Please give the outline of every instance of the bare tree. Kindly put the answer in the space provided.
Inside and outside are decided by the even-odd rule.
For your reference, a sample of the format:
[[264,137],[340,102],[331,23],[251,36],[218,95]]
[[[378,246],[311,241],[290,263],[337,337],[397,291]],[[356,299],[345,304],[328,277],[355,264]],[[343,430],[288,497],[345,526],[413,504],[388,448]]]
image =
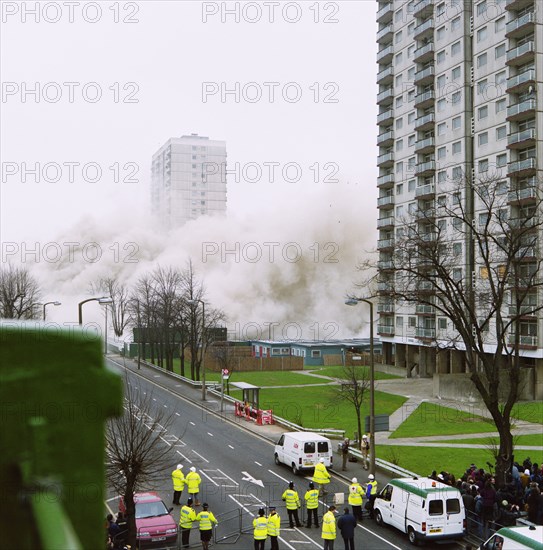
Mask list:
[[147,490],[163,477],[174,459],[170,447],[164,444],[162,437],[172,422],[173,416],[168,414],[160,407],[153,407],[153,398],[151,393],[144,394],[125,379],[125,392],[124,415],[109,419],[106,432],[106,478],[117,494],[122,495],[126,506],[128,527],[128,544],[136,549],[136,529],[134,496],[138,491]]
[[23,267],[15,267],[10,264],[4,267],[0,267],[0,318],[13,319],[30,319],[39,318],[39,302],[41,294],[38,283],[28,269]]
[[368,369],[359,366],[351,365],[344,365],[342,372],[343,376],[338,381],[338,385],[333,387],[333,402],[344,401],[351,403],[354,407],[357,421],[358,437],[358,447],[361,448],[362,430],[361,410],[365,397],[369,392],[370,382]]
[[540,289],[542,285],[540,257],[538,253],[538,235],[541,231],[541,201],[536,192],[539,187],[533,178],[525,178],[517,181],[514,188],[508,190],[505,182],[495,174],[488,176],[483,172],[482,177],[457,181],[451,191],[438,197],[437,202],[419,200],[417,210],[401,221],[396,230],[392,251],[381,255],[378,288],[381,294],[401,304],[414,304],[423,311],[447,318],[447,329],[435,330],[435,316],[422,317],[424,324],[417,326],[417,337],[431,347],[461,350],[471,379],[491,415],[500,437],[496,460],[497,482],[502,486],[513,462],[513,440],[511,432],[511,411],[519,398],[523,350],[537,347],[537,314],[543,308]]
[[128,310],[129,293],[128,288],[124,283],[121,283],[117,277],[104,277],[99,279],[96,283],[91,284],[91,292],[94,294],[102,293],[107,296],[112,298],[112,302],[108,306],[111,312],[112,325],[114,332],[117,337],[121,337],[130,321]]

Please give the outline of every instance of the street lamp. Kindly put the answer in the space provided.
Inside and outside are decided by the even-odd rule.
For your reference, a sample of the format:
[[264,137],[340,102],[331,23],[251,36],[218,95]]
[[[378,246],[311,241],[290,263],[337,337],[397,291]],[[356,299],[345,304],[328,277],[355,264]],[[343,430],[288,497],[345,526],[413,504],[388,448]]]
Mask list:
[[78,303],[78,315],[79,325],[83,325],[82,312],[82,306],[86,303],[92,301],[98,301],[98,303],[102,305],[106,305],[105,318],[105,339],[104,337],[105,343],[105,354],[107,354],[107,305],[113,303],[113,298],[106,296],[102,297],[90,298]]
[[43,321],[47,320],[46,319],[46,306],[52,304],[55,306],[60,306],[61,304],[61,302],[57,301],[51,301],[43,304]]
[[206,399],[205,371],[205,302],[200,299],[191,299],[186,302],[191,305],[196,305],[201,302],[202,306],[202,358],[201,362],[202,376],[202,400],[205,401]]
[[376,453],[375,444],[375,383],[374,360],[374,341],[373,318],[373,304],[370,300],[362,298],[350,298],[345,301],[345,305],[355,306],[360,302],[364,302],[370,306],[370,474],[375,475],[375,457]]

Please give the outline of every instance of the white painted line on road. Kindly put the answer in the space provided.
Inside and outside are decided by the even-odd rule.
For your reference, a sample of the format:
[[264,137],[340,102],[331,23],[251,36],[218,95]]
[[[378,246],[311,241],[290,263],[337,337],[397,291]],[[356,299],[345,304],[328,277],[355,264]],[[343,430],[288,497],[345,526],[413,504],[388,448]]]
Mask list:
[[279,536],[279,540],[290,549],[293,550],[297,550],[287,542],[283,537]]
[[271,470],[268,469],[268,473],[269,472],[273,475],[274,475],[286,483],[289,483],[289,480],[277,474]]
[[211,437],[213,437],[213,434],[209,432],[206,433]]
[[181,387],[182,385],[181,384],[177,384],[177,385],[174,386],[176,387]]
[[161,440],[165,443],[170,447],[172,446],[172,444],[161,436],[159,436]]
[[153,398],[153,401],[156,401],[156,398]]
[[175,413],[176,416],[180,416],[180,413],[176,412]]
[[177,450],[176,452],[184,458],[187,462],[192,464],[192,461],[182,453],[181,452]]
[[165,408],[167,408],[167,405],[165,404],[162,406]]
[[219,485],[218,483],[214,481],[214,479],[207,475],[204,470],[200,470],[200,471],[202,474],[204,476],[216,486],[220,486]]
[[233,451],[234,449],[234,447],[233,446],[229,444],[228,447],[232,449]]
[[310,544],[311,543],[318,547],[316,548],[323,549],[323,545],[322,547],[320,544],[313,540],[307,535],[298,528],[295,528],[296,531],[301,535],[307,538]]
[[162,376],[157,374],[152,376],[155,378],[159,378]]
[[258,466],[262,466],[262,464],[256,461],[254,461],[256,465],[257,464]]
[[357,526],[366,531],[370,534],[378,538],[382,541],[386,543],[391,547],[396,549],[397,550],[401,550],[401,548],[391,543],[384,538],[372,531],[359,524]]
[[221,470],[216,470],[219,472],[227,479],[231,481],[231,482],[235,484],[235,486],[239,486],[239,484],[232,478],[226,474]]
[[208,460],[197,452],[193,450],[191,451],[198,456],[207,463],[209,463],[209,460]]
[[248,513],[252,515],[253,515],[252,512],[235,499],[232,495],[228,495],[231,499]]
[[114,500],[118,500],[120,497],[121,496],[116,496],[111,498],[110,498],[105,501],[106,502],[110,502]]
[[194,426],[195,426],[195,423],[191,421],[189,423]]

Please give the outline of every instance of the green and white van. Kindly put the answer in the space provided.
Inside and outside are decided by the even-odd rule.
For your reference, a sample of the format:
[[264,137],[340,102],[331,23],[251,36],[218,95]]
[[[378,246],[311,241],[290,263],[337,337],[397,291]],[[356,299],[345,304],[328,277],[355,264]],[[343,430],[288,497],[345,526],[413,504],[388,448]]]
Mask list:
[[374,516],[378,524],[388,524],[407,534],[410,542],[415,545],[419,541],[431,541],[463,538],[466,533],[466,518],[464,504],[459,490],[437,481],[427,478],[392,479],[380,492],[377,496],[374,505]]
[[543,550],[543,526],[520,526],[516,527],[506,527],[499,530],[484,543],[480,546],[480,550]]

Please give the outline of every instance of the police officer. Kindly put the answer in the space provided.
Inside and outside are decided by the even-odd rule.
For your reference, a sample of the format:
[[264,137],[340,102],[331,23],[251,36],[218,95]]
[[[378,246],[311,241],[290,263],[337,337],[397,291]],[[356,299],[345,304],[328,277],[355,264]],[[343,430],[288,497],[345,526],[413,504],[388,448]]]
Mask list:
[[366,497],[368,500],[368,509],[370,517],[373,519],[374,502],[376,498],[377,492],[377,482],[373,474],[368,475],[368,482],[366,485]]
[[325,466],[324,462],[324,458],[321,458],[315,466],[314,473],[312,480],[315,483],[319,484],[320,488],[320,494],[325,495],[327,492],[325,487],[330,481],[331,477]]
[[362,508],[363,498],[364,492],[361,486],[358,482],[356,477],[354,477],[350,486],[349,489],[348,503],[352,506],[352,514],[357,520],[362,521]]
[[287,490],[285,490],[282,496],[282,500],[285,501],[290,525],[290,528],[294,528],[294,521],[297,527],[303,527],[299,520],[298,513],[298,509],[301,505],[298,493],[294,488],[294,483],[291,481]]
[[183,466],[182,464],[178,464],[176,469],[171,473],[173,485],[173,505],[181,505],[179,500],[185,484],[185,479],[184,475],[182,471]]
[[362,436],[361,449],[363,457],[363,465],[364,469],[368,470],[369,468],[369,459],[370,445],[368,437],[365,434]]
[[188,486],[188,492],[191,498],[193,498],[195,502],[194,501],[195,506],[200,506],[198,499],[199,488],[201,481],[201,477],[196,471],[196,467],[191,467],[189,472],[185,478],[185,482]]
[[322,532],[321,537],[324,541],[323,550],[334,550],[334,541],[336,538],[336,526],[335,513],[336,507],[332,505],[324,515],[322,522]]
[[182,543],[184,548],[189,548],[189,542],[190,534],[193,524],[197,517],[195,511],[192,507],[193,499],[189,498],[186,505],[181,508],[179,525],[181,529],[181,533]]
[[265,510],[261,507],[258,512],[259,516],[253,520],[254,536],[254,550],[265,550],[265,542],[267,537],[268,531],[268,520],[265,516]]
[[209,546],[209,542],[212,537],[212,533],[213,525],[218,523],[215,517],[212,512],[208,510],[208,504],[203,502],[203,510],[197,514],[196,519],[199,523],[200,537],[202,545],[203,550],[208,550]]
[[267,519],[267,533],[270,538],[271,546],[271,550],[278,550],[278,538],[280,534],[280,516],[276,512],[276,507],[270,505],[270,514]]
[[310,482],[308,491],[305,493],[304,498],[306,504],[306,508],[308,513],[308,517],[306,527],[309,528],[311,527],[312,517],[316,527],[319,527],[318,517],[319,491],[315,487],[313,482]]

